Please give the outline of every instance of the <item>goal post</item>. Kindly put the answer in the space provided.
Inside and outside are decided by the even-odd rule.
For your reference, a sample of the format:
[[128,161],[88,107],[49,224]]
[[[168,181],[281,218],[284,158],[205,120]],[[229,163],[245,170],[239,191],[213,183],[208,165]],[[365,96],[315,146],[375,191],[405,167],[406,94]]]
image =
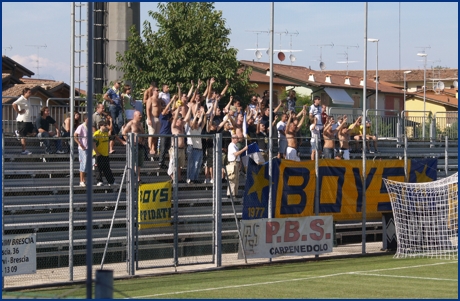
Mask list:
[[383,179],[387,188],[391,202],[394,219],[397,244],[397,248],[395,258],[418,257],[424,257],[444,259],[453,259],[458,260],[458,172],[448,177],[436,181],[423,183],[406,183]]

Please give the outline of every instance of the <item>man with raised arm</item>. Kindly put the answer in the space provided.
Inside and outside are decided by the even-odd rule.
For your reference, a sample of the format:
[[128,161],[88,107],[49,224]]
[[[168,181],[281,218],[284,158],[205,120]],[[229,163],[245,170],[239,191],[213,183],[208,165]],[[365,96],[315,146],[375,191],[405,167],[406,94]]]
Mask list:
[[[142,119],[142,112],[135,110],[132,120],[128,122],[124,128],[122,133],[126,140],[126,135],[129,133],[141,134],[145,134],[143,125],[141,121]],[[141,167],[143,167],[144,159],[144,137],[138,137],[137,140],[138,156],[137,172],[138,182],[141,182],[140,173]]]
[[351,124],[347,129],[346,125],[347,117],[348,116],[344,115],[341,125],[341,127],[343,123],[343,126],[339,132],[338,130],[338,135],[340,143],[340,152],[343,153],[343,159],[348,160],[350,159],[349,154],[350,154],[349,149],[350,132],[354,130],[354,128],[359,126],[359,124],[361,121],[361,117],[357,118],[353,124]]
[[289,118],[286,125],[286,131],[285,131],[287,143],[286,155],[286,159],[297,161],[301,161],[297,153],[297,142],[296,133],[300,130],[305,119],[306,113],[305,107],[302,111],[302,117],[298,124],[295,123],[294,120],[296,117],[295,112],[291,111]]
[[[160,113],[162,109],[161,105],[161,101],[159,99],[159,90],[154,81],[151,85],[152,89],[151,96],[147,99],[146,108],[147,121],[148,129],[148,135],[158,135],[160,131],[160,126],[161,126],[159,118]],[[150,155],[154,155],[157,151],[158,137],[149,137],[148,140],[149,151]]]
[[197,102],[195,105],[195,113],[192,119],[186,121],[187,123],[185,127],[186,133],[189,137],[187,137],[187,183],[198,183],[198,178],[201,167],[203,156],[202,138],[200,137],[202,132],[204,122],[203,121],[205,113],[204,112],[204,108],[199,105],[201,104]]
[[[162,136],[160,145],[159,166],[162,169],[168,169],[165,163],[166,155],[169,150],[171,146],[171,134],[172,136],[171,127],[171,118],[172,120],[171,107],[175,106],[176,99],[178,98],[178,95],[174,95],[170,102],[165,107],[160,115],[160,121],[161,125],[160,132],[161,135],[169,135],[167,136]],[[179,88],[179,82],[178,85]],[[179,108],[176,109],[179,110]]]
[[333,124],[335,123],[334,118],[333,116],[327,116],[323,131],[324,145],[323,150],[325,159],[332,159],[336,156],[334,156],[335,144],[335,138],[337,133],[344,127],[345,123],[343,122],[335,129],[333,129]]
[[[179,182],[182,182],[181,177],[181,168],[185,167],[186,162],[185,157],[185,150],[186,144],[183,136],[176,138],[172,137],[171,147],[169,151],[169,158],[170,158],[168,171],[168,175],[174,180],[174,173],[177,172]],[[190,109],[185,117],[185,118],[179,114],[179,110],[176,108],[171,126],[171,131],[173,136],[181,135],[185,135],[185,128],[186,120],[190,119],[191,113]],[[177,138],[178,158],[178,165],[176,168],[175,161],[175,155],[174,151],[176,140]]]

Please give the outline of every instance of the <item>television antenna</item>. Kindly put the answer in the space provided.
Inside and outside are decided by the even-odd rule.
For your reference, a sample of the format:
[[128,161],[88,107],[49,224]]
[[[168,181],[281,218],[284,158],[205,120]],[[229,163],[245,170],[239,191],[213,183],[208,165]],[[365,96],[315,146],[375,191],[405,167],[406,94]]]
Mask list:
[[421,46],[417,47],[414,48],[424,49],[420,52],[422,53],[426,53],[425,52],[426,49],[430,49],[432,47],[428,46]]
[[6,52],[7,49],[10,50],[14,49],[13,48],[11,45],[7,47],[3,47],[4,52]]
[[[332,43],[330,44],[326,44],[314,45],[310,45],[313,46],[320,47],[320,61],[319,59],[320,63],[319,66],[321,71],[325,70],[326,66],[324,62],[322,60],[322,48],[325,47],[332,47],[335,45]],[[316,59],[315,61],[317,61]]]
[[256,48],[254,49],[244,49],[247,50],[255,51],[254,54],[256,57],[258,61],[262,56],[261,50],[267,50],[267,55],[268,53],[268,48],[259,48],[258,41],[258,35],[262,33],[269,33],[269,31],[256,31],[246,30],[249,32],[253,32],[257,35],[256,42]]
[[356,46],[346,45],[336,45],[339,46],[346,47],[346,51],[345,49],[344,53],[337,53],[340,54],[345,55],[345,57],[346,61],[339,61],[336,63],[346,63],[347,65],[347,71],[346,75],[348,75],[348,67],[349,63],[355,63],[359,61],[349,61],[348,53],[348,49],[352,47],[355,48],[359,48],[359,47],[358,43]]
[[41,48],[45,48],[47,47],[46,43],[45,45],[24,45],[29,47],[33,47],[37,48],[37,61],[36,59],[37,65],[37,77],[39,80],[40,76],[39,69],[40,69],[39,64],[39,49]]
[[[278,52],[278,56],[277,54],[279,60],[282,61],[286,58],[284,52],[298,52],[303,50],[293,50],[291,49],[287,50],[281,49],[281,37],[283,34],[286,35],[290,33],[286,30],[287,31],[279,32],[274,32],[274,34],[279,34],[280,36],[280,49],[274,49],[273,51],[274,53]],[[246,30],[249,32],[253,32],[257,34],[257,38],[256,47],[255,49],[251,48],[252,49],[244,49],[247,50],[255,51],[255,55],[258,60],[262,57],[261,49],[262,50],[266,50],[266,54],[269,55],[269,48],[259,48],[258,43],[258,34],[263,33],[269,33],[269,31],[254,31]],[[298,32],[292,34],[292,35],[296,34],[297,36]],[[295,61],[295,56],[294,59]]]
[[291,62],[291,66],[294,61],[295,63],[296,58],[292,53],[293,49],[292,51],[292,36],[295,35],[297,36],[299,33],[297,30],[296,33],[290,34],[290,53],[289,58]]

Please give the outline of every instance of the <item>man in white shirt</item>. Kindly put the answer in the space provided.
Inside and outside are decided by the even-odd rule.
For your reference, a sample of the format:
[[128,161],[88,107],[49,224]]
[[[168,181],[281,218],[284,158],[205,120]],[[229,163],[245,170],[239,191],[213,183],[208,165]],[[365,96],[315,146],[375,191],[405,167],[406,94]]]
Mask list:
[[318,150],[318,157],[322,156],[321,155],[320,135],[320,131],[318,125],[317,127],[317,123],[320,118],[314,117],[313,122],[310,126],[311,136],[311,160],[315,160],[316,156],[316,150]]
[[323,125],[322,118],[323,120],[322,113],[322,109],[320,96],[315,96],[313,100],[313,104],[310,107],[309,112],[310,122],[312,123],[315,121],[312,119],[316,118],[316,126],[319,131],[319,138],[318,143],[320,143],[320,149],[323,145],[323,142],[321,138],[323,134]]
[[187,156],[187,183],[198,183],[198,179],[201,168],[203,157],[202,140],[201,136],[204,123],[205,114],[204,107],[200,107],[199,102],[196,105],[196,112],[194,116],[191,120],[188,120],[185,129],[187,136]]
[[244,146],[240,151],[237,145],[239,137],[235,134],[232,134],[232,141],[228,147],[228,153],[227,155],[229,164],[226,166],[226,170],[228,177],[227,197],[230,197],[231,194],[238,197],[239,178],[240,166],[241,160],[240,155],[246,151],[248,147]]
[[164,108],[170,101],[170,100],[169,85],[165,84],[163,84],[162,87],[162,91],[159,93],[158,98],[164,102],[162,105]]
[[30,136],[35,136],[35,131],[30,110],[31,108],[30,98],[34,92],[29,88],[24,88],[21,96],[17,100],[13,102],[12,106],[15,112],[18,114],[16,120],[17,120],[18,128],[15,133],[18,138],[22,136],[21,141],[22,150],[21,154],[26,155],[31,155],[32,153],[26,149],[26,139],[23,137]]
[[287,146],[287,141],[285,133],[286,127],[286,123],[288,119],[288,115],[284,112],[281,117],[281,120],[277,123],[276,127],[278,132],[278,159],[285,158],[285,157]]
[[314,103],[310,106],[309,113],[311,123],[315,122],[314,121],[313,118],[316,117],[316,126],[320,129],[318,130],[322,130],[323,126],[322,122],[322,118],[321,113],[322,113],[321,100],[319,96],[315,96],[313,102]]

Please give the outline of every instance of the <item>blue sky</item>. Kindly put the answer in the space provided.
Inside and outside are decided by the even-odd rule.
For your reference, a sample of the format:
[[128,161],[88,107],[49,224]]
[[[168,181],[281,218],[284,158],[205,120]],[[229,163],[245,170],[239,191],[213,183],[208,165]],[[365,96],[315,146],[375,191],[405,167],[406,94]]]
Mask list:
[[[379,70],[390,69],[423,69],[423,63],[417,55],[424,47],[428,57],[427,67],[440,65],[445,67],[458,68],[458,2],[369,2],[368,7],[368,38],[379,38]],[[274,48],[303,50],[295,53],[296,59],[293,65],[309,67],[319,69],[320,52],[327,70],[346,70],[346,64],[337,62],[346,60],[345,52],[348,52],[348,60],[358,62],[348,64],[350,70],[364,68],[364,2],[275,2],[274,24],[276,33],[288,31],[288,34],[274,34]],[[40,77],[70,82],[70,43],[71,33],[70,20],[71,4],[67,2],[48,2],[40,3],[2,2],[2,54],[9,56],[37,74],[38,64]],[[231,29],[230,45],[238,49],[238,60],[257,60],[253,52],[245,49],[255,48],[257,40],[260,48],[267,48],[269,44],[269,33],[257,33],[253,31],[266,31],[270,30],[271,6],[270,2],[215,2],[215,8],[222,11],[227,27]],[[148,10],[157,10],[157,2],[141,2],[141,26],[144,20],[151,21],[154,28],[153,20],[148,16]],[[376,66],[376,43],[368,43],[368,70],[374,70]],[[268,55],[262,50],[263,57],[259,61],[268,62]],[[282,64],[291,64],[286,52],[286,59]],[[275,56],[274,63],[281,63]]]

